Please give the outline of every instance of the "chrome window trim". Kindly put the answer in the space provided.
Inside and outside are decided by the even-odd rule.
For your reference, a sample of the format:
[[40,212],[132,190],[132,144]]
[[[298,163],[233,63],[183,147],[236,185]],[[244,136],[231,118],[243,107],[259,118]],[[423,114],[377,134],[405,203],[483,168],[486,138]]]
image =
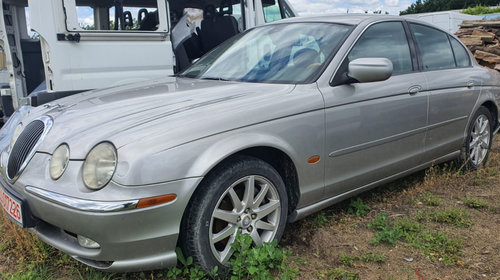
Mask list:
[[[31,121],[30,123],[36,121],[40,121],[44,123],[44,129],[37,143],[35,144],[16,174],[13,178],[10,178],[7,171],[8,167],[8,162],[10,158],[11,154],[12,151],[9,151],[9,153],[7,163],[5,167],[5,171],[6,177],[11,184],[15,183],[24,170],[27,166],[37,151],[39,146],[44,140],[48,133],[52,127],[53,123],[53,119],[51,117],[47,116],[42,116],[38,118]],[[23,130],[24,132],[24,127]]]
[[60,194],[48,191],[38,188],[30,186],[27,186],[26,189],[27,192],[38,197],[56,204],[77,210],[91,212],[97,212],[102,213],[115,212],[133,209],[135,209],[139,201],[140,200],[114,201],[97,201],[81,199]]

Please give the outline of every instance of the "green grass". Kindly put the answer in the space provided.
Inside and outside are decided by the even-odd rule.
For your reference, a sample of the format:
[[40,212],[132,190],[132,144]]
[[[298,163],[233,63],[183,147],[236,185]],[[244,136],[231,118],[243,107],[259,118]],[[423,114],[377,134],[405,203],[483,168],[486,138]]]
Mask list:
[[343,268],[336,268],[332,269],[328,269],[319,274],[321,274],[326,275],[327,279],[334,280],[358,280],[360,279],[358,275],[356,273],[352,273],[348,271]]
[[319,228],[324,226],[328,223],[329,219],[328,218],[324,212],[319,212],[315,217],[313,223],[315,227]]
[[379,213],[376,219],[372,222],[368,224],[368,228],[373,228],[376,232],[374,237],[371,242],[376,245],[383,243],[395,244],[397,240],[404,236],[402,232],[399,228],[391,226],[392,222],[387,216],[387,215],[383,213]]
[[462,200],[466,206],[470,208],[476,209],[487,208],[489,207],[488,203],[486,201],[474,198],[466,198]]
[[418,199],[418,201],[422,202],[424,205],[431,206],[438,206],[442,204],[442,199],[435,195],[429,192],[428,192],[421,194]]
[[438,211],[433,210],[431,211],[419,211],[417,214],[417,220],[422,221],[433,221],[433,222],[449,224],[459,227],[469,227],[474,224],[470,218],[470,214],[465,210],[460,209],[456,208],[449,208],[444,210]]
[[463,248],[462,241],[456,238],[451,238],[445,233],[435,232],[426,230],[412,236],[411,239],[411,245],[415,248],[420,249],[422,253],[429,257],[430,259],[435,261],[439,261],[447,265],[452,265],[457,263],[457,261],[461,259],[461,249]]
[[[380,213],[374,221],[368,224],[369,227],[375,230],[375,234],[372,243],[376,245],[382,243],[394,244],[398,241],[408,244],[413,247],[419,249],[421,252],[432,260],[441,262],[446,265],[451,265],[456,263],[461,258],[462,240],[450,237],[445,233],[437,232],[425,229],[425,227],[416,221],[408,219],[404,219],[393,222],[384,214]],[[433,212],[428,217],[439,217],[435,219],[441,219],[462,225],[467,222],[462,220],[463,212],[459,210],[452,209],[439,212]],[[462,218],[455,218],[457,213]],[[344,256],[346,263],[348,259]]]
[[49,267],[44,265],[42,266],[38,266],[34,263],[32,263],[20,268],[16,273],[10,274],[5,274],[0,271],[0,279],[11,280],[49,280],[54,279],[50,272]]
[[472,8],[470,7],[466,9],[462,10],[463,15],[464,14],[475,15],[479,15],[495,13],[500,13],[500,8],[492,8],[485,6],[479,5]]
[[351,200],[348,209],[348,213],[351,214],[352,214],[358,217],[366,215],[371,208],[363,202],[361,198],[357,198],[356,200]]
[[379,253],[374,253],[370,251],[368,252],[362,252],[360,255],[356,256],[352,256],[345,253],[342,253],[340,257],[340,261],[346,266],[352,267],[354,266],[354,262],[373,263],[382,263],[385,261],[385,257],[383,254]]

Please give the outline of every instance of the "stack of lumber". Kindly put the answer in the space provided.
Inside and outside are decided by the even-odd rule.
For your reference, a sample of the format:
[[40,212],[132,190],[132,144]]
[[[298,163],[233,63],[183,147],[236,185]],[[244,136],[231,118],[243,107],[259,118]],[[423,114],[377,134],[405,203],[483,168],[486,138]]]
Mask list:
[[500,71],[500,20],[481,20],[479,21],[463,21],[456,35],[471,51],[474,55],[474,56],[481,65]]

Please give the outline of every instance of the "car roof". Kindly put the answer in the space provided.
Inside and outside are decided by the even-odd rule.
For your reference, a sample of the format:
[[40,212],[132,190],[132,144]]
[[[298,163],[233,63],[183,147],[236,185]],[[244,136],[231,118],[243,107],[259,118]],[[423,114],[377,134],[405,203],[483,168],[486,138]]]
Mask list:
[[336,23],[352,25],[357,25],[361,23],[366,21],[367,23],[375,21],[386,20],[404,20],[406,19],[398,16],[394,16],[373,14],[324,14],[320,15],[306,16],[302,16],[286,19],[277,22],[295,22],[299,23],[306,22],[321,22]]

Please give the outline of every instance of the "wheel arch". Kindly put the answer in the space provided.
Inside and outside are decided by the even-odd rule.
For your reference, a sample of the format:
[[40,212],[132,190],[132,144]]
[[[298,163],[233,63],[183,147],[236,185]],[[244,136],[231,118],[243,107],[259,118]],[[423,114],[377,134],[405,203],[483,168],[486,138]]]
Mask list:
[[[212,145],[199,156],[192,166],[189,173],[202,173],[204,178],[198,185],[197,188],[205,182],[205,178],[218,167],[233,159],[239,155],[245,155],[254,157],[263,161],[271,165],[279,173],[285,184],[288,197],[288,214],[292,213],[297,206],[300,198],[299,179],[299,175],[294,158],[297,157],[293,148],[285,141],[279,138],[272,136],[251,133],[227,138]],[[254,139],[253,143],[249,143],[248,139]],[[197,194],[195,189],[193,195]]]
[[499,123],[498,116],[498,109],[496,105],[493,101],[489,100],[482,103],[481,106],[487,108],[490,112],[492,116],[494,123],[494,131],[497,127],[498,128]]

